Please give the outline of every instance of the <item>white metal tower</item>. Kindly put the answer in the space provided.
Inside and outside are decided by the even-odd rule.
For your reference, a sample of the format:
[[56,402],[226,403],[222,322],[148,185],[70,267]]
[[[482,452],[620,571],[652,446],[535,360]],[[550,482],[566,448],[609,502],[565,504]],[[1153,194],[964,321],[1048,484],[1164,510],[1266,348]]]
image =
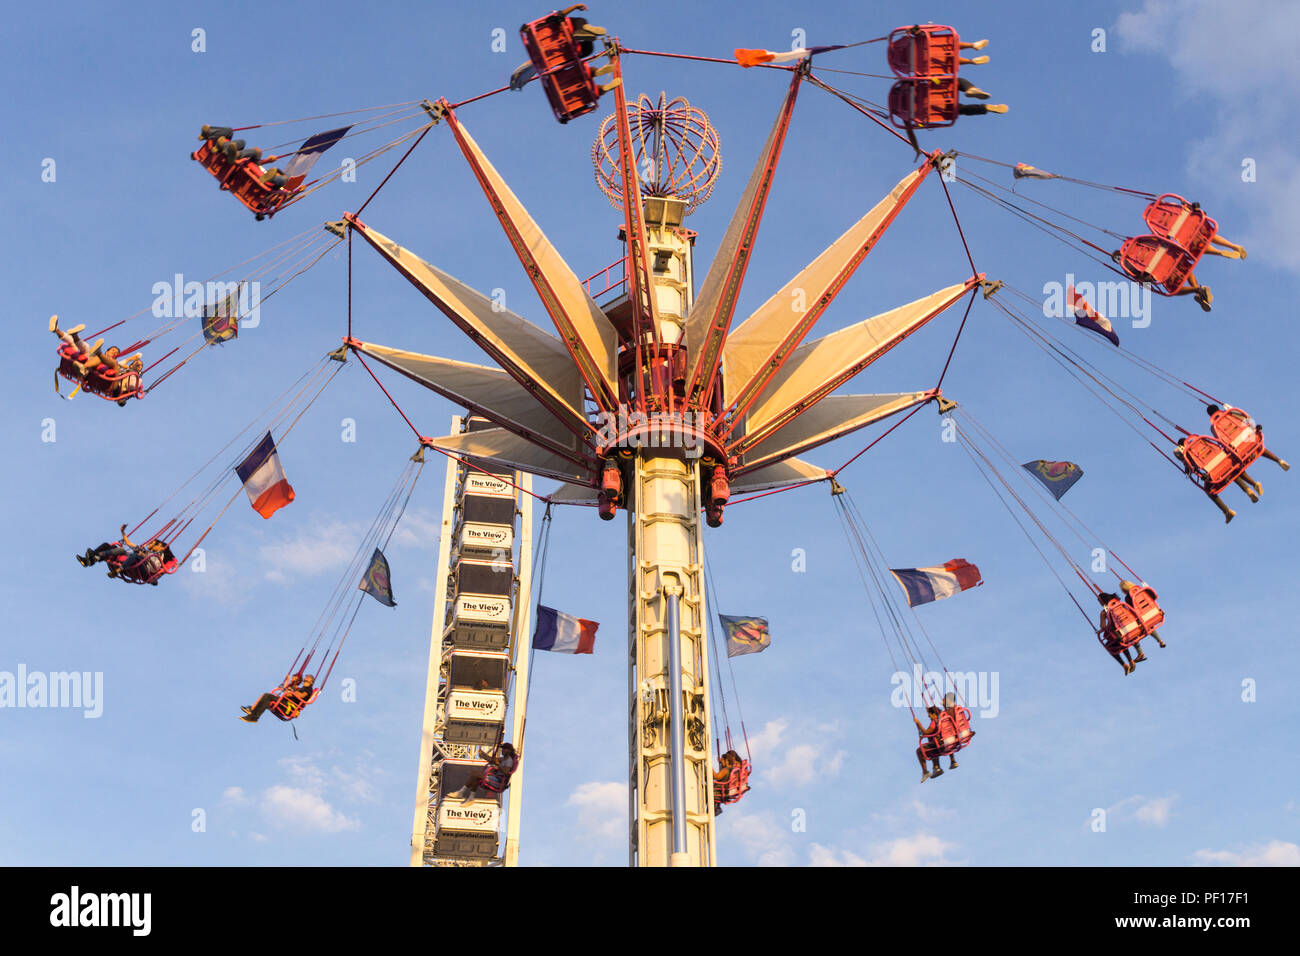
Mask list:
[[[461,799],[453,795],[486,766],[481,756],[505,740],[519,742],[526,712],[529,625],[531,602],[531,477],[519,473],[494,469],[479,470],[448,459],[436,578],[441,589],[433,617],[410,865],[516,865],[523,784],[523,766],[512,776],[509,789],[497,799]],[[470,432],[488,422],[453,418],[452,432]],[[502,815],[508,805],[502,846]]]

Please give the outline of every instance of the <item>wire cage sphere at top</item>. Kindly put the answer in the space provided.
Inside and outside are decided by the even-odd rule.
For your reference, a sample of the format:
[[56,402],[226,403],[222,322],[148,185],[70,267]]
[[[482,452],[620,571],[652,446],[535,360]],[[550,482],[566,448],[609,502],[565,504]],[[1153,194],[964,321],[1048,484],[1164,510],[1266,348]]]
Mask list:
[[[683,96],[670,100],[661,92],[657,105],[647,94],[641,94],[635,105],[628,105],[628,120],[641,191],[644,196],[673,197],[686,201],[687,215],[709,198],[721,169],[721,160],[718,134],[703,111],[690,105]],[[623,210],[623,192],[618,160],[618,130],[614,113],[603,120],[593,145],[592,154],[597,183],[615,209]]]

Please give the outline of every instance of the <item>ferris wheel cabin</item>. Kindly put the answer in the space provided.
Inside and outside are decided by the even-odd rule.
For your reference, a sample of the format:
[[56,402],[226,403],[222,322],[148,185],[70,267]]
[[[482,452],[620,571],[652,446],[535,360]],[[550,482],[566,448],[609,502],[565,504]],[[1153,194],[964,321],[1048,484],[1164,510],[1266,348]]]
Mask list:
[[443,739],[449,743],[469,745],[492,745],[502,738],[507,709],[506,689],[510,671],[510,659],[508,653],[457,650],[453,648],[444,653],[447,670],[446,724]]
[[467,479],[463,502],[455,535],[462,554],[475,557],[491,557],[513,550],[516,510],[514,489],[504,479],[474,471]]
[[437,828],[434,843],[434,852],[441,857],[486,860],[496,857],[499,841],[499,827],[502,808],[500,794],[482,790],[476,790],[468,800],[458,799],[456,795],[475,778],[481,778],[487,767],[487,762],[479,760],[446,759],[441,762],[438,801]]
[[509,645],[511,620],[511,598],[513,582],[513,570],[510,562],[462,558],[455,566],[455,599],[453,620],[448,628],[448,636],[454,639],[456,646],[476,650],[503,650]]

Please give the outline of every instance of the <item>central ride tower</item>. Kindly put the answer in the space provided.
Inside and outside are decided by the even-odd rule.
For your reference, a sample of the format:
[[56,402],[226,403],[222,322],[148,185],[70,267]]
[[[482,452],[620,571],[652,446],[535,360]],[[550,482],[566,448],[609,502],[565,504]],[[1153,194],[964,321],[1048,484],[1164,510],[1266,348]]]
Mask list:
[[[687,361],[686,323],[694,297],[693,245],[696,234],[683,226],[684,218],[709,196],[721,166],[717,134],[702,111],[662,93],[656,103],[643,94],[635,106],[624,106],[626,127],[617,113],[605,118],[592,150],[598,182],[613,206],[626,216],[619,237],[627,243],[629,229],[644,232],[640,263],[635,248],[624,249],[628,292],[604,309],[625,344],[620,356],[621,398],[637,411],[621,406],[602,481],[601,517],[612,518],[615,499],[627,509],[628,536],[629,794],[629,860],[633,866],[715,866],[705,593],[703,563],[701,474],[711,462],[685,400]],[[651,334],[635,325],[631,298],[640,292],[633,275],[640,264],[645,298],[641,314],[655,323]],[[639,217],[625,209],[624,175],[639,179]]]

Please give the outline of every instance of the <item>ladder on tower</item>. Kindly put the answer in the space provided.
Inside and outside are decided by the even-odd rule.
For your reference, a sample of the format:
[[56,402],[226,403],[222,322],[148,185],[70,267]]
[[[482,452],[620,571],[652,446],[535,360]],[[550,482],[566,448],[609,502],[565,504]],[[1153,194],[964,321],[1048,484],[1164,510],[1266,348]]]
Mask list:
[[[472,778],[481,776],[487,765],[484,757],[505,741],[519,741],[525,715],[532,574],[530,476],[488,465],[469,467],[449,458],[439,544],[437,578],[442,583],[433,618],[410,866],[515,866],[522,795],[522,769],[513,774],[506,792],[494,795],[480,789],[464,800],[458,794]],[[492,426],[485,419],[453,419],[452,431],[472,431]]]

